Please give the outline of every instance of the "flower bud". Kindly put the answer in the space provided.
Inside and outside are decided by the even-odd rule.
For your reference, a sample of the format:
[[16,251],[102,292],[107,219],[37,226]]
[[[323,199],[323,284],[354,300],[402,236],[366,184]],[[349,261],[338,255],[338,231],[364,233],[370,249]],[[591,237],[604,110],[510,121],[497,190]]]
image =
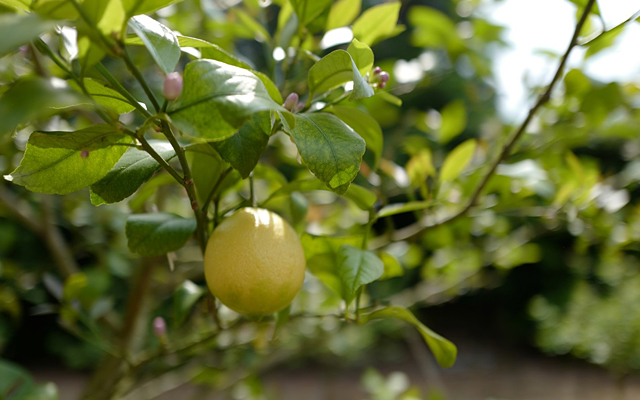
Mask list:
[[377,87],[380,89],[384,89],[386,86],[386,82],[382,82],[380,83],[379,83]]
[[166,336],[166,324],[165,320],[161,317],[156,317],[153,322],[153,326],[154,330],[155,333],[158,338],[165,338]]
[[299,97],[297,93],[293,92],[288,96],[283,104],[283,107],[289,111],[293,111],[297,108],[299,100]]
[[378,66],[376,66],[373,70],[373,75],[379,75],[382,71],[380,67]]
[[389,72],[383,71],[379,74],[379,81],[383,84],[389,81],[390,77],[388,73]]
[[181,74],[177,72],[171,72],[165,76],[163,89],[163,93],[164,97],[168,100],[174,100],[178,98],[182,90],[183,86],[183,80]]

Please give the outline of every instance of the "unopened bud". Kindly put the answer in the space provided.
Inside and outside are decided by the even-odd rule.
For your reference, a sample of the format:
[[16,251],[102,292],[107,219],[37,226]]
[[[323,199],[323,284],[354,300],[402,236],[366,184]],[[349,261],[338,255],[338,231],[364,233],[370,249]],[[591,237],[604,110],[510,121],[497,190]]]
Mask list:
[[156,317],[153,322],[153,326],[154,330],[155,333],[158,338],[165,338],[166,334],[166,324],[165,320],[161,317]]
[[388,73],[389,72],[383,71],[379,74],[379,79],[381,83],[385,83],[389,81],[390,77]]
[[305,103],[304,102],[300,102],[299,104],[298,102],[297,108],[296,106],[295,112],[298,112],[303,110],[305,106]]
[[294,92],[290,94],[289,95],[284,102],[283,105],[284,108],[290,111],[294,111],[297,108],[299,100],[299,97],[297,93]]
[[380,67],[378,66],[376,66],[373,70],[373,75],[379,75],[382,71]]
[[380,83],[379,83],[377,87],[380,89],[384,89],[386,86],[386,82],[382,82]]
[[182,90],[183,86],[183,80],[181,74],[177,72],[172,72],[167,74],[164,80],[163,93],[164,97],[168,100],[174,100],[178,98]]

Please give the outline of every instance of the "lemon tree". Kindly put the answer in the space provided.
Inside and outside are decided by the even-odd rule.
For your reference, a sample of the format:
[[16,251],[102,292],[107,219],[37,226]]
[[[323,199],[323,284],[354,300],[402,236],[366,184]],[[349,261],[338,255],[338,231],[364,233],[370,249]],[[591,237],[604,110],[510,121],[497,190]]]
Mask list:
[[[95,299],[103,281],[72,266],[63,269],[63,288],[54,287],[61,321],[72,332],[95,341],[110,354],[88,391],[97,400],[123,396],[147,364],[171,354],[191,355],[190,351],[229,328],[220,322],[221,303],[236,312],[234,323],[254,323],[241,315],[261,317],[277,331],[292,317],[306,318],[304,306],[295,302],[305,279],[320,281],[332,294],[331,317],[361,326],[379,320],[399,320],[416,327],[441,367],[453,366],[457,352],[455,345],[420,321],[407,307],[415,303],[405,299],[374,301],[369,290],[372,283],[404,274],[396,242],[416,248],[415,239],[456,240],[452,237],[423,236],[464,216],[480,203],[498,168],[511,154],[537,112],[548,102],[595,1],[585,1],[574,35],[554,77],[523,122],[506,138],[461,139],[468,121],[464,101],[443,108],[441,128],[431,143],[456,143],[437,157],[418,139],[405,145],[409,157],[403,169],[385,157],[381,121],[398,113],[403,101],[389,92],[396,81],[377,64],[371,46],[402,33],[406,27],[397,24],[402,2],[391,1],[369,7],[360,14],[360,2],[285,0],[269,2],[246,1],[227,11],[234,18],[213,41],[180,34],[193,23],[172,27],[171,11],[180,0],[54,0],[40,1],[0,0],[4,13],[0,19],[0,35],[13,38],[2,45],[2,54],[17,54],[21,46],[34,54],[33,74],[20,73],[0,94],[0,134],[28,136],[20,165],[4,179],[37,193],[69,195],[84,188],[95,207],[118,203],[132,211],[124,227],[128,248],[144,260],[123,321],[107,314]],[[420,5],[409,14],[412,43],[442,49],[454,61],[462,55],[477,62],[476,43],[463,41],[454,22],[441,13]],[[157,295],[162,299],[168,286],[174,293],[173,326],[160,318],[152,323],[157,342],[138,344],[137,318],[147,306],[167,311],[147,300],[154,267],[168,265]],[[168,331],[177,331],[193,309],[206,310],[206,318],[192,322],[213,330],[185,344],[170,343]],[[251,63],[234,54],[228,36],[260,42],[267,63]],[[320,45],[324,27],[351,29],[353,39],[328,50]],[[331,216],[339,230],[326,232],[324,205],[333,202],[357,217]],[[382,234],[375,225],[393,225],[390,217],[413,212],[414,224]],[[120,324],[118,341],[99,337],[102,326]],[[193,280],[172,281],[171,273],[180,268],[189,269]],[[523,259],[536,260],[536,249],[517,244]],[[475,266],[483,257],[471,254],[458,263]],[[428,115],[416,114],[411,123],[421,129]],[[318,191],[330,192],[329,200],[310,201]],[[506,253],[496,264],[514,265]],[[394,193],[405,190],[408,200],[398,200]],[[39,234],[38,222],[28,221]],[[488,26],[480,25],[478,31],[491,31]],[[212,295],[205,292],[203,275]]]

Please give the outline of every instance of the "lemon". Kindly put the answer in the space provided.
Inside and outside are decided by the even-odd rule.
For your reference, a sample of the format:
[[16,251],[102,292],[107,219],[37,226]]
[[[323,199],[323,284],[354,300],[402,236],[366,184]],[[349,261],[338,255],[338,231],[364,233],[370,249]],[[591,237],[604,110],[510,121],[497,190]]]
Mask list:
[[263,316],[279,311],[289,305],[302,286],[305,272],[305,257],[301,243],[294,229],[278,215],[266,209],[254,208],[242,208],[222,222],[213,232],[208,242],[204,258],[205,276],[210,291],[225,305],[236,312],[251,316]]

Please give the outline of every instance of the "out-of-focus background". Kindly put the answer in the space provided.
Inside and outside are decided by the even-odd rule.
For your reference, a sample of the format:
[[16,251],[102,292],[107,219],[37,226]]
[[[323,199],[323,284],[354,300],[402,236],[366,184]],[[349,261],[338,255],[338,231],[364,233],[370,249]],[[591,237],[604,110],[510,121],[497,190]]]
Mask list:
[[[550,103],[540,112],[512,157],[500,165],[478,209],[455,223],[430,230],[417,240],[400,241],[388,247],[389,256],[398,261],[392,277],[369,286],[369,297],[415,308],[417,317],[458,346],[458,360],[452,369],[440,370],[417,333],[403,325],[385,321],[365,328],[327,318],[291,320],[280,336],[281,346],[271,352],[257,323],[219,336],[213,349],[201,349],[194,361],[166,360],[162,374],[154,375],[152,365],[144,383],[126,397],[131,399],[488,400],[631,400],[640,398],[640,57],[640,23],[633,21],[617,27],[640,10],[640,0],[599,0],[599,15],[590,16],[581,42],[606,30],[613,30],[596,41],[577,48]],[[397,202],[429,190],[425,154],[437,164],[454,146],[472,137],[495,145],[522,120],[556,68],[574,29],[581,0],[403,0],[400,19],[406,31],[373,47],[377,64],[392,74],[388,90],[404,101],[400,108],[374,97],[362,102],[384,129],[385,143],[381,169],[387,176],[386,189]],[[55,265],[59,262],[28,224],[9,213],[7,205],[30,208],[53,224],[83,272],[80,301],[91,311],[90,318],[110,320],[112,311],[124,309],[129,279],[143,260],[128,251],[123,231],[127,210],[145,202],[142,193],[120,204],[93,207],[85,190],[62,198],[32,194],[3,182],[0,189],[0,393],[9,391],[1,377],[24,373],[23,381],[41,384],[41,393],[58,391],[60,400],[77,400],[106,350],[91,335],[71,329],[58,302],[74,284],[64,283]],[[187,0],[158,11],[157,19],[185,35],[203,38],[234,52],[259,69],[269,69],[266,60],[278,61],[285,48],[269,53],[228,9],[244,6],[235,0]],[[176,272],[164,266],[154,278],[155,303],[147,305],[153,315],[171,315],[174,321],[187,318],[174,309],[172,293],[187,278],[203,286],[202,272],[192,247],[171,256]],[[361,212],[327,191],[306,194],[310,206],[303,229],[314,234],[341,234],[362,220]],[[338,306],[339,298],[310,274],[293,307],[318,312]],[[29,132],[0,138],[0,170],[7,175],[19,164]],[[285,140],[275,139],[262,161],[289,174],[298,165]],[[24,51],[0,58],[0,84],[7,84],[30,68],[31,60]],[[347,27],[317,37],[326,53],[349,42],[353,36]],[[473,182],[441,188],[452,204],[467,193]],[[169,208],[184,200],[178,189],[161,188],[159,195]],[[413,214],[402,214],[391,221],[398,231],[415,221]],[[260,17],[266,27],[276,26],[278,6]],[[474,166],[479,169],[495,149],[484,148]],[[184,330],[197,329],[207,315],[195,315]],[[159,73],[144,64],[147,78],[159,85]],[[227,309],[220,318],[232,322],[238,317]],[[250,1],[260,7],[271,6],[271,0]],[[132,49],[133,55],[144,61],[143,49]],[[363,10],[382,1],[363,0]]]

